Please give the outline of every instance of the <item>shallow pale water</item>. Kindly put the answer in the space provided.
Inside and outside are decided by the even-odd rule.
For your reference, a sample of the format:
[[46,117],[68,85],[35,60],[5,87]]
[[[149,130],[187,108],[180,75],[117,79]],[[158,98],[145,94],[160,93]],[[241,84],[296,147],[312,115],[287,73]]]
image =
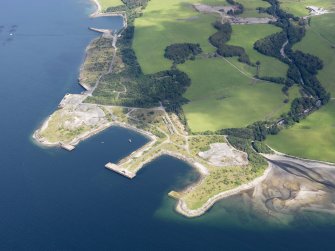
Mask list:
[[[266,222],[263,217],[252,211],[240,196],[225,200],[217,205],[206,215],[197,219],[188,220],[174,212],[175,201],[167,197],[167,192],[175,188],[182,188],[198,177],[188,165],[169,157],[162,157],[145,167],[134,180],[130,181],[105,169],[104,164],[109,161],[117,161],[145,143],[146,139],[136,133],[119,128],[112,128],[84,142],[72,153],[57,149],[42,149],[35,145],[30,135],[56,107],[65,93],[77,93],[83,91],[77,83],[78,69],[83,59],[86,46],[97,34],[88,30],[89,26],[104,28],[110,27],[115,28],[120,27],[122,20],[116,17],[110,18],[91,19],[87,16],[94,10],[89,0],[0,0],[0,34],[0,129],[1,133],[0,178],[0,250],[43,250],[47,249],[86,250],[124,249],[183,250],[187,249],[200,250],[333,250],[335,229],[331,219],[319,216],[300,215],[290,225]],[[133,139],[132,144],[128,142],[129,137]]]

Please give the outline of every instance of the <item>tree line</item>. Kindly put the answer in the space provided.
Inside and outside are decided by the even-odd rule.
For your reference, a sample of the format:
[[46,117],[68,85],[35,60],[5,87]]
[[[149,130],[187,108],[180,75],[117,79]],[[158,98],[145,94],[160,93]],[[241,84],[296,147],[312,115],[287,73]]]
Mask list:
[[[283,31],[269,36],[256,42],[253,47],[261,53],[268,56],[274,57],[289,65],[289,68],[287,74],[287,81],[285,81],[285,87],[283,87],[283,91],[287,92],[289,87],[290,87],[295,83],[300,84],[305,93],[305,97],[298,98],[292,102],[291,109],[285,118],[291,117],[287,120],[297,122],[306,116],[306,111],[310,112],[315,109],[319,108],[320,104],[323,105],[329,101],[330,95],[317,79],[317,72],[323,68],[323,62],[317,57],[301,51],[293,51],[292,46],[296,43],[302,40],[306,33],[305,26],[305,21],[295,16],[280,9],[280,4],[278,0],[264,0],[271,4],[271,6],[267,8],[260,8],[260,12],[265,12],[276,17],[278,19],[273,24],[283,29]],[[285,41],[288,41],[285,51],[287,58],[283,57],[280,52]]]
[[209,40],[212,45],[217,48],[217,53],[222,56],[225,57],[232,57],[237,56],[239,61],[250,65],[254,65],[250,62],[249,56],[246,53],[243,47],[231,45],[227,45],[226,43],[231,39],[232,29],[231,24],[228,22],[222,24],[222,23],[218,21],[213,24],[214,28],[218,30],[218,31],[209,38]]

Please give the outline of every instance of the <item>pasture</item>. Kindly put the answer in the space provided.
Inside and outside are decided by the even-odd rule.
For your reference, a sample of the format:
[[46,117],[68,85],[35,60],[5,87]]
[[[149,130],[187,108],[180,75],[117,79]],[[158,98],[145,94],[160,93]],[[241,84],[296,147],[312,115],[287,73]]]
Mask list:
[[[335,162],[335,102],[333,99],[329,104],[309,116],[304,120],[290,128],[282,131],[278,135],[269,137],[267,142],[270,146],[279,151],[296,156],[313,159],[326,161]],[[334,97],[335,93],[335,82],[334,78],[335,60],[335,50],[334,46],[335,40],[335,31],[334,26],[335,18],[335,14],[329,14],[320,16],[313,17],[311,21],[311,27],[308,28],[307,33],[301,42],[295,45],[293,49],[298,49],[317,56],[324,61],[324,68],[319,72],[317,76],[321,83]]]
[[298,49],[304,52],[309,53],[318,57],[323,61],[324,65],[323,69],[319,72],[317,76],[323,86],[331,93],[334,98],[335,94],[335,82],[334,78],[335,60],[335,14],[329,14],[327,15],[313,17],[311,21],[311,27],[308,28],[306,36],[304,37],[302,41],[294,46],[293,49]]
[[309,12],[306,8],[306,6],[314,6],[326,8],[327,10],[331,10],[334,11],[335,9],[335,1],[333,0],[321,0],[323,1],[317,0],[281,0],[281,8],[284,10],[297,16],[306,16],[310,13]]
[[98,0],[98,2],[99,2],[101,6],[101,10],[103,11],[107,11],[105,10],[109,7],[113,7],[123,5],[123,2],[120,0]]
[[277,136],[269,136],[266,142],[268,145],[278,151],[299,157],[324,161],[335,162],[335,102],[333,99],[329,104],[309,116],[305,119],[286,130],[282,130]]
[[151,0],[144,12],[142,17],[136,19],[135,24],[136,28],[133,46],[142,69],[145,74],[155,73],[170,68],[173,63],[164,57],[164,51],[167,46],[176,43],[199,43],[204,52],[214,52],[215,48],[208,42],[208,38],[216,31],[212,26],[217,17],[213,15],[208,15],[199,13],[194,10],[191,4],[196,0],[188,0],[183,2],[179,0],[164,1],[156,0]]
[[177,67],[187,73],[193,82],[184,95],[190,102],[183,106],[184,111],[190,127],[193,132],[197,132],[210,130],[213,131],[224,128],[237,127],[243,127],[256,121],[260,120],[276,118],[280,113],[289,109],[289,104],[282,103],[286,97],[281,91],[281,86],[279,85],[251,79],[242,74],[222,58],[214,58],[210,59],[201,59],[188,62]]
[[240,3],[244,6],[244,11],[241,16],[244,17],[267,17],[268,15],[264,13],[258,13],[257,7],[261,7],[266,8],[270,6],[271,5],[267,2],[260,0],[238,0],[240,1],[236,1]]
[[255,24],[251,25],[232,25],[233,31],[231,39],[227,44],[243,47],[250,58],[251,62],[256,63],[256,61],[261,61],[260,70],[260,76],[285,77],[288,69],[288,66],[277,59],[272,57],[266,56],[256,51],[253,47],[254,43],[258,40],[268,36],[274,33],[280,32],[282,30],[275,26],[268,24]]

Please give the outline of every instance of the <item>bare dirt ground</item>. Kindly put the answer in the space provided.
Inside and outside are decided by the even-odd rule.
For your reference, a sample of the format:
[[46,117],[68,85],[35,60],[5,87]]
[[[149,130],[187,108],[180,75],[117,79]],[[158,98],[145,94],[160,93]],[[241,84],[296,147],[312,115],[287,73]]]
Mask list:
[[212,6],[204,4],[194,4],[193,6],[196,11],[203,13],[210,13],[219,14],[221,17],[221,23],[228,22],[235,24],[266,24],[270,22],[270,21],[274,21],[277,19],[273,18],[263,18],[249,17],[243,18],[245,17],[240,17],[232,16],[228,14],[228,11],[236,9],[236,6]]
[[210,145],[210,149],[208,151],[202,152],[199,153],[199,156],[208,161],[215,166],[221,167],[228,166],[239,166],[248,165],[248,158],[246,153],[238,151],[239,150],[234,149],[231,147],[226,143],[216,143]]

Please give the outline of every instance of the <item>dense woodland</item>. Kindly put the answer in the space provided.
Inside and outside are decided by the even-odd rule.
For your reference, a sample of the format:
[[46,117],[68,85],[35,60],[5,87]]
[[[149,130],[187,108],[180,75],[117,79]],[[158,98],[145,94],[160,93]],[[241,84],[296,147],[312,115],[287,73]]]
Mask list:
[[287,39],[285,32],[280,32],[278,33],[272,34],[269,36],[259,40],[255,42],[254,47],[257,51],[265,55],[283,59],[282,58],[282,56],[280,52],[280,49]]
[[174,44],[169,46],[165,49],[165,53],[164,56],[174,62],[174,64],[181,64],[185,62],[187,60],[194,60],[195,56],[203,52],[199,44],[183,43],[179,43],[181,44]]

